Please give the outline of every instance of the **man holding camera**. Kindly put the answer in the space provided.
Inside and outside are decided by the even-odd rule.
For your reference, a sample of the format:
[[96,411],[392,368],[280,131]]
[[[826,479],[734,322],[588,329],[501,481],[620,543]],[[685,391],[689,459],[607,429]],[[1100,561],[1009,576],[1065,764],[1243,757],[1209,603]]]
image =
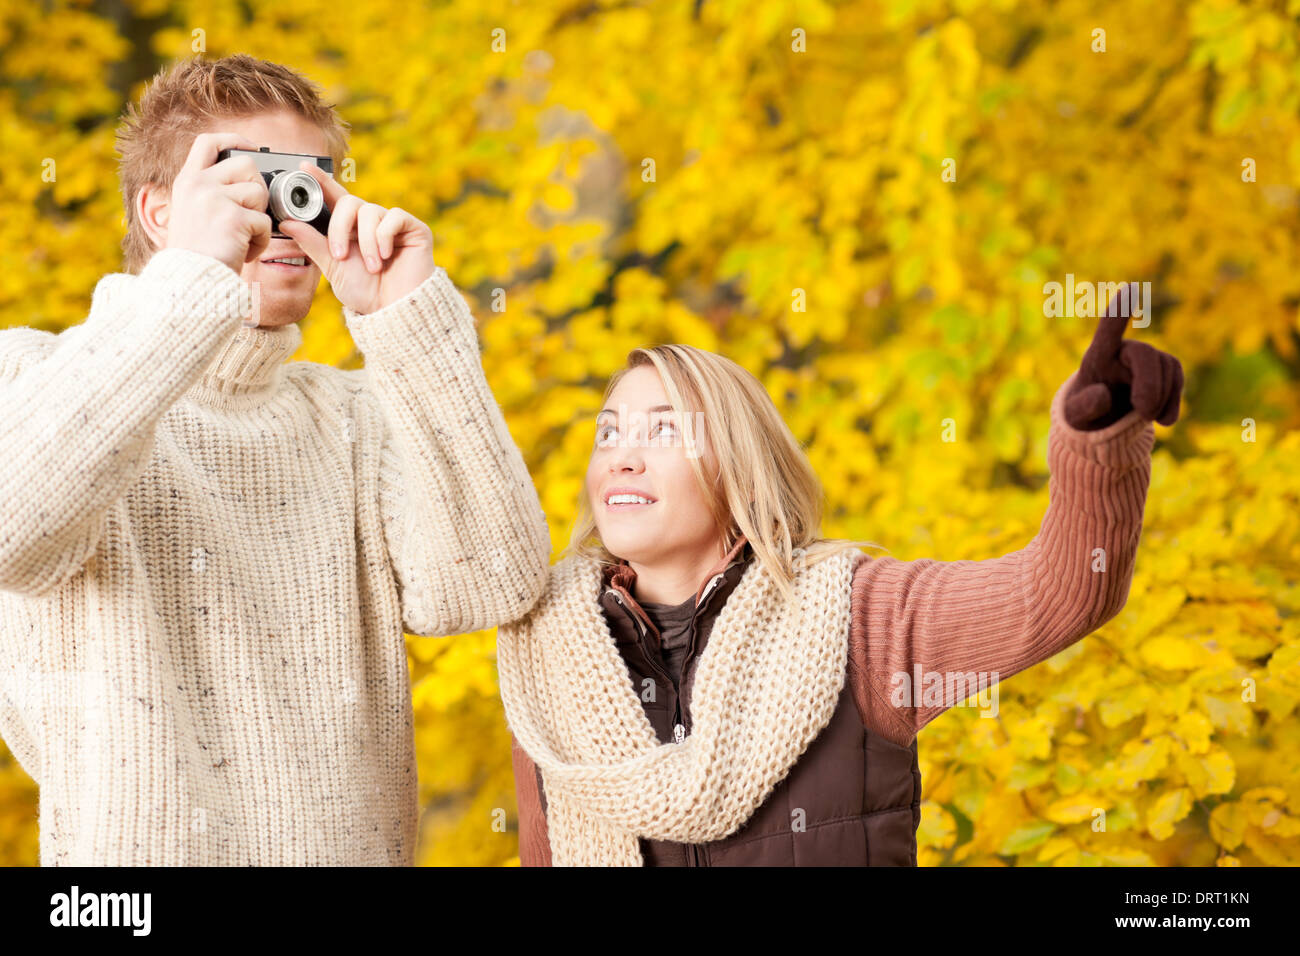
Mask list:
[[[309,82],[283,66],[239,56],[187,61],[159,74],[119,133],[128,226],[125,272],[100,280],[86,321],[57,335],[19,327],[0,333],[0,735],[39,785],[42,865],[408,865],[413,861],[417,816],[413,721],[403,631],[440,636],[486,628],[527,613],[544,587],[550,548],[547,526],[532,481],[483,376],[472,314],[433,256],[431,230],[407,212],[355,198],[320,168],[346,152],[342,123]],[[343,305],[347,327],[367,360],[363,371],[291,361],[321,273]],[[264,149],[290,155],[318,186],[329,214],[326,234],[294,218],[272,223],[267,178],[245,151]]]

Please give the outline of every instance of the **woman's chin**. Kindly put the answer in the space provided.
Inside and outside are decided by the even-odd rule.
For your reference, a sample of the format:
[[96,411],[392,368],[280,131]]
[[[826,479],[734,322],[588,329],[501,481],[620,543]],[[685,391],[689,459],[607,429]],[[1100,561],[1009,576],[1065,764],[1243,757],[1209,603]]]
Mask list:
[[618,560],[631,562],[646,563],[646,558],[653,553],[653,549],[645,546],[643,542],[631,541],[617,538],[613,540],[602,538],[605,549]]

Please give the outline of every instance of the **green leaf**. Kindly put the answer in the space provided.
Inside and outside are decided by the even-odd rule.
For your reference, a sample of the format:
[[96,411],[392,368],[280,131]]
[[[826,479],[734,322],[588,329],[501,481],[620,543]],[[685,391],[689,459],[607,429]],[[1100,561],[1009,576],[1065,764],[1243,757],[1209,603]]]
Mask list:
[[1057,829],[1057,825],[1049,821],[1041,821],[1018,829],[1007,836],[1001,845],[998,852],[1002,855],[1014,856],[1027,851],[1041,844]]

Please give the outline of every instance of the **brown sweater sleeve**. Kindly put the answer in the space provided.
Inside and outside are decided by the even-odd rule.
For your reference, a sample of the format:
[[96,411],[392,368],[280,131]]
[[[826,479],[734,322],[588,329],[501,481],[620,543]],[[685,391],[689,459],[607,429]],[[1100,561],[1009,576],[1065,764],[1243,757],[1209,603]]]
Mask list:
[[521,866],[551,866],[551,855],[545,810],[539,777],[534,764],[512,734],[512,762],[515,780],[519,817],[519,850]]
[[910,687],[895,675],[939,674],[946,689],[955,676],[985,673],[993,684],[1050,657],[1114,617],[1126,603],[1137,550],[1150,474],[1154,426],[1134,411],[1104,429],[1089,432],[1072,429],[1063,418],[1063,399],[1075,377],[1071,375],[1053,397],[1048,447],[1049,504],[1038,534],[1025,548],[998,558],[949,562],[870,557],[858,566],[853,582],[848,677],[866,729],[906,747],[923,726],[970,694],[927,700],[924,685]]

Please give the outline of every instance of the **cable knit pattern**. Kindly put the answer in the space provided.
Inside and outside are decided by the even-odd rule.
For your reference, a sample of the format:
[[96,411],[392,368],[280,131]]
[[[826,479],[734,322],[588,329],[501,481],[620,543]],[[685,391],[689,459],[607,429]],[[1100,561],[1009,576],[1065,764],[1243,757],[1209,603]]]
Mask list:
[[718,616],[697,668],[692,700],[693,732],[680,743],[659,744],[600,609],[601,567],[595,560],[570,555],[553,569],[553,581],[539,606],[526,618],[498,629],[498,668],[507,721],[520,744],[541,768],[548,800],[547,818],[554,865],[643,865],[637,837],[695,843],[717,840],[736,831],[765,799],[831,719],[845,681],[850,590],[854,566],[865,555],[849,549],[805,567],[799,559],[794,602],[783,602],[771,575],[758,562],[750,566]]
[[352,372],[288,359],[302,341],[298,324],[266,329],[246,325],[248,290],[232,270],[211,257],[164,249],[136,276],[115,274],[100,280],[87,321],[56,336],[26,328],[0,331],[0,705],[0,734],[40,787],[41,864],[263,865],[412,863],[416,833],[417,795],[409,680],[402,631],[438,635],[485,627],[526,614],[545,586],[550,537],[530,477],[482,374],[472,316],[442,268],[404,298],[371,315],[344,314],[367,366]]

